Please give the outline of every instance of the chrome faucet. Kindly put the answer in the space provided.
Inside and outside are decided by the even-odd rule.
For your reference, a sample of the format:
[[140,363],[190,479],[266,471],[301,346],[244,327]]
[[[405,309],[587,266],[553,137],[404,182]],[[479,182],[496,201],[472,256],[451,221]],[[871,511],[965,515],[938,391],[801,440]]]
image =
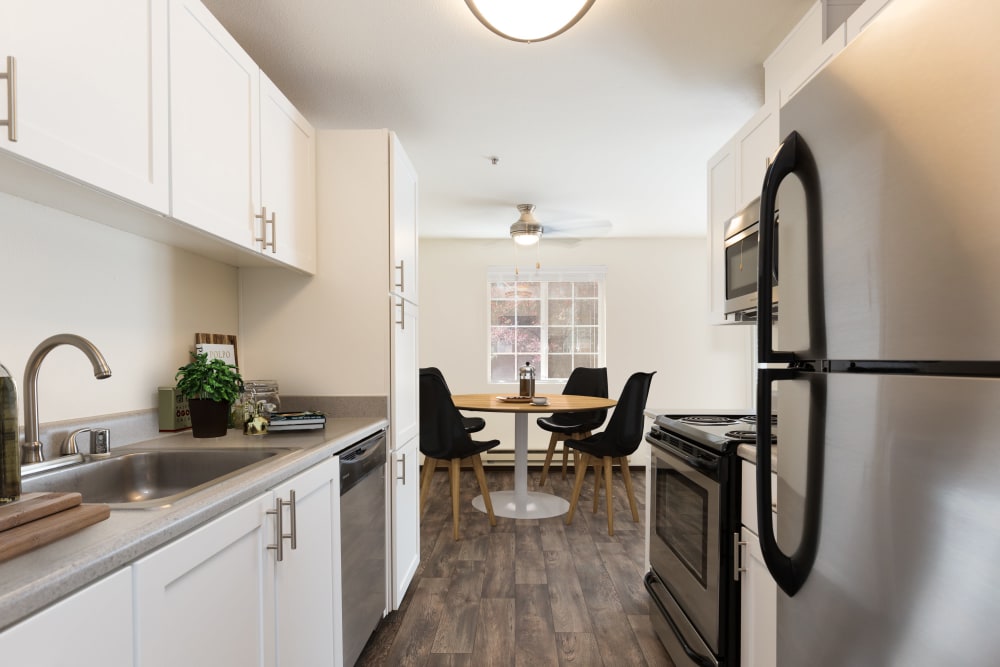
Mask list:
[[43,462],[42,444],[39,440],[38,421],[37,381],[41,363],[50,351],[60,345],[67,344],[78,348],[86,355],[93,365],[95,379],[104,379],[111,376],[111,371],[99,350],[89,340],[74,334],[57,334],[46,339],[36,347],[29,358],[25,369],[24,380],[25,441],[22,446],[22,464]]

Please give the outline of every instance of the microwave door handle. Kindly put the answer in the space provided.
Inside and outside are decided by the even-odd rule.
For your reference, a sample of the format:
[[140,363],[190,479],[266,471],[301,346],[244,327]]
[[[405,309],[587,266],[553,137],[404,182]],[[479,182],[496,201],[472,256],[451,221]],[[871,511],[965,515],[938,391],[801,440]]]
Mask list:
[[[756,474],[757,490],[756,507],[760,547],[766,566],[780,588],[790,597],[795,595],[808,578],[816,558],[820,532],[823,465],[823,448],[825,425],[825,384],[810,382],[811,405],[818,408],[809,412],[808,443],[791,443],[797,446],[806,445],[806,484],[803,502],[803,523],[800,543],[792,555],[785,554],[777,543],[774,526],[771,501],[773,497],[771,474],[771,386],[774,381],[806,378],[809,374],[793,369],[773,369],[763,368],[758,370],[757,393],[757,410]],[[783,446],[789,446],[783,439]]]

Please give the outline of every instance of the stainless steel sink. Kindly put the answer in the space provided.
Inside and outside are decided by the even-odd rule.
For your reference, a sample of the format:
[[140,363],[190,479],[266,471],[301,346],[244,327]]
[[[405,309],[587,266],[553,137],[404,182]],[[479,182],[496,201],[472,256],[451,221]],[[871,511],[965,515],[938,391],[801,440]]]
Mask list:
[[164,449],[137,451],[124,451],[105,459],[95,459],[68,467],[26,476],[22,481],[22,492],[74,491],[81,493],[84,502],[109,504],[114,509],[152,509],[162,507],[226,479],[248,471],[271,460],[276,456],[291,453],[295,449],[279,448],[250,448],[246,449]]

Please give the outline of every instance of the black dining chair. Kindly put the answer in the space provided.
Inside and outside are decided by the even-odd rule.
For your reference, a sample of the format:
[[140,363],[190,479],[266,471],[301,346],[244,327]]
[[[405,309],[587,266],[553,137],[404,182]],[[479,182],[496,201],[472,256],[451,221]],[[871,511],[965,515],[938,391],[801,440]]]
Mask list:
[[[481,431],[485,428],[485,419],[478,417],[468,417],[460,414],[464,428],[467,433],[473,433]],[[442,372],[437,367],[429,367],[420,369],[420,373],[430,373],[435,375],[440,378],[441,382],[448,388],[448,386]]]
[[421,480],[420,507],[424,507],[434,471],[440,461],[447,463],[449,468],[453,518],[453,538],[459,540],[459,477],[461,462],[466,459],[471,460],[484,501],[490,525],[495,527],[496,521],[481,461],[481,453],[500,445],[500,440],[474,441],[463,426],[460,413],[455,407],[448,387],[439,374],[422,370],[420,374],[420,450],[425,456]]
[[588,465],[593,462],[595,474],[594,505],[593,510],[596,514],[602,479],[602,470],[607,503],[608,534],[613,535],[613,515],[611,485],[613,463],[617,462],[620,466],[628,497],[633,520],[638,523],[639,518],[628,466],[628,458],[638,447],[642,440],[644,427],[643,415],[654,370],[650,373],[635,372],[627,381],[605,430],[584,439],[564,441],[564,445],[579,451],[581,455],[580,465],[576,468],[576,479],[565,524],[570,525],[580,495]]
[[[537,419],[538,426],[551,433],[547,452],[538,486],[544,485],[557,443],[570,439],[580,439],[590,436],[593,430],[601,426],[607,417],[607,409],[584,412],[558,413]],[[607,368],[590,368],[578,367],[572,371],[563,391],[563,395],[578,395],[608,398]],[[567,473],[568,456],[570,449],[564,446],[562,453],[562,479],[566,479]]]

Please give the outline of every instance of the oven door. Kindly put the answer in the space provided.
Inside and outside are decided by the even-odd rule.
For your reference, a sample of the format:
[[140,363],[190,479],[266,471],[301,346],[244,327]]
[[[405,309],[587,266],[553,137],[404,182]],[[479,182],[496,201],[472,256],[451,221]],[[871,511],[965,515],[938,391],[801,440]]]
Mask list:
[[721,541],[721,486],[719,481],[721,456],[692,448],[687,451],[647,437],[652,446],[651,487],[650,565],[716,656],[720,651],[720,571],[722,566]]

